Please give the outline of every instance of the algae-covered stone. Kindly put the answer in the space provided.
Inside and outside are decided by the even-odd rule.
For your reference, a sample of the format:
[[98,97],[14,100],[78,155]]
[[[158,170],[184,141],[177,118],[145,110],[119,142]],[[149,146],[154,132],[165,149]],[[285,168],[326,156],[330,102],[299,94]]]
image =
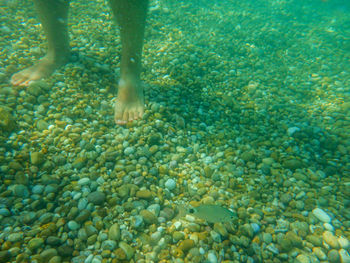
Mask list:
[[10,112],[11,112],[9,108],[4,107],[0,107],[0,129],[7,132],[12,132],[16,127],[16,123],[14,118],[11,114]]
[[27,89],[28,93],[32,95],[37,97],[50,89],[49,85],[44,81],[40,80],[36,81],[31,82]]
[[43,120],[39,120],[36,124],[36,125],[38,129],[38,130],[42,131],[48,129],[49,124],[47,122]]
[[103,192],[97,191],[93,192],[91,192],[88,196],[88,201],[96,205],[100,205],[103,204],[106,198],[106,196]]
[[87,161],[87,158],[83,157],[77,157],[74,161],[72,165],[74,168],[79,169],[83,168]]
[[109,229],[108,234],[108,238],[111,240],[119,241],[120,237],[120,227],[118,223],[114,223]]
[[252,151],[245,151],[247,152],[243,152],[241,155],[241,159],[245,161],[246,162],[250,161],[254,161],[255,159],[255,153]]
[[130,260],[133,256],[135,252],[133,248],[125,242],[121,241],[119,244],[119,247],[125,252],[127,260]]
[[148,224],[152,224],[157,223],[157,217],[151,212],[147,210],[142,210],[141,212],[140,210],[140,215],[143,217],[144,221]]
[[34,165],[39,165],[43,163],[44,161],[44,155],[42,153],[38,152],[32,152],[30,155],[31,163]]
[[181,250],[186,253],[188,251],[195,246],[195,242],[191,239],[186,239],[182,241],[181,241],[178,247]]
[[295,158],[291,158],[289,159],[284,161],[283,164],[285,168],[293,170],[300,168],[304,167],[303,166],[303,165],[302,161],[299,160]]
[[36,249],[41,247],[44,243],[44,239],[42,238],[34,238],[32,239],[28,242],[28,243],[27,247],[32,251],[36,250]]
[[136,197],[143,199],[152,199],[153,195],[152,197],[152,192],[148,190],[140,190],[136,192]]

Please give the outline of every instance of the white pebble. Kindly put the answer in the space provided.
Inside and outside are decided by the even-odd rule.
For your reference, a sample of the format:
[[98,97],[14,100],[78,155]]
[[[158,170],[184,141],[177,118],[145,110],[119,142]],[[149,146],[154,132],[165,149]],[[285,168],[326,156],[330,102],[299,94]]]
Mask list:
[[334,227],[330,224],[328,223],[324,223],[323,225],[326,230],[333,232],[335,231]]
[[348,239],[342,236],[341,235],[338,239],[338,242],[341,248],[348,249],[350,248],[350,243]]
[[168,179],[165,183],[165,187],[170,191],[174,190],[176,188],[176,184],[175,180],[171,179]]
[[331,217],[323,210],[319,208],[314,208],[312,212],[316,218],[325,223],[330,223],[331,221]]
[[178,230],[181,226],[182,225],[180,221],[176,221],[174,224],[174,227]]
[[348,252],[344,249],[340,249],[339,252],[340,257],[341,261],[341,263],[350,263],[350,256]]
[[217,257],[216,257],[215,253],[211,252],[209,252],[208,255],[208,261],[211,263],[217,263],[218,261]]

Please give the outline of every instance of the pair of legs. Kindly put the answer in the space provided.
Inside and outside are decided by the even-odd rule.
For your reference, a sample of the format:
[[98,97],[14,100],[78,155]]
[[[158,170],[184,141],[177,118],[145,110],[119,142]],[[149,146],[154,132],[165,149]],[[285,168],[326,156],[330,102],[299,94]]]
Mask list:
[[[121,69],[117,99],[115,105],[115,123],[122,124],[142,117],[144,110],[144,104],[143,89],[140,78],[141,68],[141,58],[146,16],[148,4],[148,0],[110,0],[110,5],[120,27],[122,48]],[[35,5],[45,33],[47,37],[48,45],[48,50],[46,55],[34,65],[17,73],[12,76],[11,81],[13,85],[24,86],[28,85],[32,81],[37,80],[51,75],[56,69],[68,62],[70,56],[70,52],[67,22],[68,18],[69,0],[34,0]]]

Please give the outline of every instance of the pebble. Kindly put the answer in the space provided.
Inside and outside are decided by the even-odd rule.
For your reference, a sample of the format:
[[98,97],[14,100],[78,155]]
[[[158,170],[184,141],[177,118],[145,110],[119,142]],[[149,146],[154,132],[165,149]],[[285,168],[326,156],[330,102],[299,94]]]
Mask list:
[[90,183],[90,179],[86,177],[83,178],[82,178],[78,181],[78,185],[83,186],[84,185],[88,185]]
[[309,263],[311,262],[308,256],[301,254],[296,257],[296,262],[301,263]]
[[178,248],[184,252],[185,253],[195,246],[195,242],[191,239],[186,239],[182,241],[181,241],[178,246]]
[[165,187],[170,191],[174,190],[176,187],[176,181],[172,179],[168,179],[165,183]]
[[67,223],[69,224],[67,224],[69,229],[73,231],[74,231],[80,228],[80,225],[75,221],[72,220]]
[[327,255],[325,253],[322,249],[323,248],[318,247],[314,247],[313,250],[313,254],[320,260],[325,260],[327,259]]
[[126,255],[126,259],[129,260],[132,258],[135,252],[135,251],[130,245],[129,246],[126,242],[122,241],[119,243],[119,247],[124,251]]
[[23,239],[23,233],[13,233],[9,235],[7,239],[9,241],[13,243],[17,242]]
[[141,209],[140,214],[143,218],[145,222],[145,223],[149,224],[153,224],[157,223],[157,217],[151,212],[147,210],[142,210]]
[[348,239],[342,236],[338,237],[338,242],[341,248],[345,249],[349,249],[350,247],[350,243]]
[[40,152],[32,152],[30,155],[30,159],[32,164],[35,165],[39,165],[43,163],[44,161],[44,155]]
[[348,251],[345,250],[345,249],[341,249],[339,250],[339,254],[341,262],[342,263],[350,263],[350,256],[348,252]]
[[89,193],[89,195],[87,197],[88,201],[94,204],[95,205],[101,205],[105,202],[106,196],[103,192],[97,191],[96,191]]
[[117,242],[113,240],[106,240],[102,242],[101,248],[107,250],[111,250],[111,251],[115,249],[117,246]]
[[120,231],[120,227],[118,223],[114,223],[109,229],[108,233],[108,237],[110,240],[119,241],[120,239],[121,234]]
[[39,248],[44,244],[44,239],[42,238],[33,238],[28,242],[27,246],[29,250],[34,251]]
[[33,194],[37,194],[39,195],[43,193],[45,187],[42,185],[36,185],[32,188],[32,192]]
[[6,208],[0,208],[0,216],[6,216],[4,217],[9,216],[11,215],[10,211]]
[[329,262],[334,263],[339,263],[340,261],[340,256],[337,250],[336,249],[332,249],[328,252],[328,256],[327,254]]
[[217,263],[218,261],[217,257],[215,253],[211,251],[212,252],[209,252],[207,257],[209,262],[212,263]]
[[312,210],[312,212],[316,218],[325,223],[330,223],[331,221],[331,217],[323,210],[319,208],[316,208]]
[[325,242],[331,247],[335,249],[338,249],[339,247],[339,245],[337,237],[333,235],[333,233],[329,231],[324,231],[322,236]]
[[29,192],[28,188],[25,185],[19,184],[15,185],[14,184],[13,191],[14,195],[18,197],[25,198],[29,197]]
[[135,148],[133,147],[126,147],[124,151],[124,153],[127,157],[128,156],[134,153],[135,152]]
[[153,198],[152,192],[148,190],[140,190],[136,192],[136,197],[139,198],[144,199],[148,199],[148,200]]
[[40,253],[40,256],[43,258],[44,262],[48,262],[49,260],[55,256],[57,256],[57,252],[56,249],[52,248],[47,248],[49,249],[46,249]]

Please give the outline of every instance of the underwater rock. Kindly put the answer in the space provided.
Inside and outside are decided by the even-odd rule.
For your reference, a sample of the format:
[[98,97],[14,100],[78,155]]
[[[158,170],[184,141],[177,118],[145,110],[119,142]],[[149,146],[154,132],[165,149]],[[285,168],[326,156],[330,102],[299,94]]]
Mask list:
[[284,161],[283,164],[285,168],[293,170],[300,168],[304,167],[303,166],[303,165],[302,161],[299,160],[295,158],[291,158],[289,159]]
[[88,201],[96,205],[102,205],[104,202],[106,198],[106,196],[103,192],[97,191],[93,192],[91,192],[88,196]]
[[47,122],[43,120],[39,120],[36,124],[36,125],[38,129],[38,130],[42,131],[48,129],[49,124]]
[[12,132],[16,127],[16,123],[14,118],[10,112],[10,108],[0,107],[0,126],[1,130],[8,132]]
[[32,152],[30,155],[30,159],[32,164],[35,165],[39,165],[43,163],[44,161],[44,155],[42,153],[38,152]]

